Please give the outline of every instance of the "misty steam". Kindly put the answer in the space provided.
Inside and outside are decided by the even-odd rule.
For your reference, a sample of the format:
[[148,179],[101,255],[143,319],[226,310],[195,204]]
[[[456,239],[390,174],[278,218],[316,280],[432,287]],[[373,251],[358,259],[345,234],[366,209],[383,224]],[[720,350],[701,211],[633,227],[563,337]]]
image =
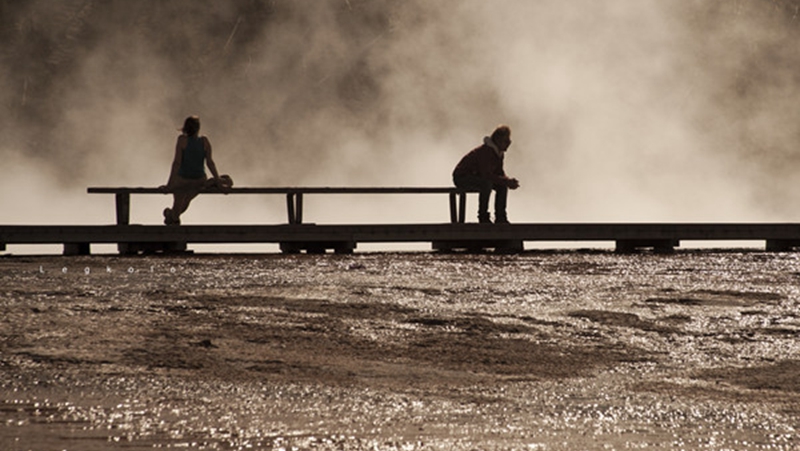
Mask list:
[[[454,163],[499,123],[510,124],[515,138],[505,166],[524,186],[508,199],[512,222],[557,221],[676,221],[797,220],[785,207],[800,200],[792,188],[800,154],[799,79],[799,1],[757,0],[662,1],[658,0],[492,1],[287,0],[214,2],[181,0],[168,2],[68,1],[0,2],[0,107],[3,117],[0,153],[7,169],[2,188],[7,193],[0,206],[2,223],[51,222],[109,222],[111,203],[84,193],[87,186],[156,186],[166,181],[178,127],[186,115],[199,114],[221,171],[232,175],[239,186],[300,185],[449,185]],[[380,221],[372,211],[383,210],[418,221],[446,220],[443,205],[399,197],[360,204],[347,201],[317,206],[321,214],[343,222],[363,208],[363,220]],[[187,215],[189,222],[219,222],[214,211],[225,210],[225,218],[256,222],[280,221],[282,205],[276,201],[272,217],[266,202],[199,199]],[[166,198],[141,201],[140,222],[157,222]]]

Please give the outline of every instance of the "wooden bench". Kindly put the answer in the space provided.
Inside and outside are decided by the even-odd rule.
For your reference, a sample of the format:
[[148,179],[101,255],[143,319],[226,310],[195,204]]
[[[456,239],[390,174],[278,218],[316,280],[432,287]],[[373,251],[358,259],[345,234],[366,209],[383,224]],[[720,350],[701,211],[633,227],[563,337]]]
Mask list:
[[[451,223],[465,223],[466,193],[478,191],[466,190],[453,187],[234,187],[225,192],[215,188],[203,190],[200,194],[224,194],[228,195],[249,194],[281,194],[286,196],[287,214],[289,224],[303,224],[303,196],[309,194],[445,194],[449,195],[450,219]],[[157,188],[143,187],[89,187],[86,192],[97,194],[114,194],[116,202],[116,224],[121,225],[128,225],[130,221],[130,194],[168,194]]]

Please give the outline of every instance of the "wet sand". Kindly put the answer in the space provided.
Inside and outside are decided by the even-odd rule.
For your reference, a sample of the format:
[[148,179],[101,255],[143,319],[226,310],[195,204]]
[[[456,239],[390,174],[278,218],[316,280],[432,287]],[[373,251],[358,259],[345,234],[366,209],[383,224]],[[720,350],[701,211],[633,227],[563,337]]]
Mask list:
[[632,255],[563,251],[526,253],[518,256],[379,253],[347,256],[215,255],[143,257],[0,257],[0,450],[212,449],[573,449],[800,449],[800,344],[800,259],[793,254],[730,251]]

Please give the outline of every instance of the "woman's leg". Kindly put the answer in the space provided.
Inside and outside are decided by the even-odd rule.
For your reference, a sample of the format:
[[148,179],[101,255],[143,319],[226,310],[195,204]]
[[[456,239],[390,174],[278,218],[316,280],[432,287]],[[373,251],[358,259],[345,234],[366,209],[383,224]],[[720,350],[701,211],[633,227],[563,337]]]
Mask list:
[[205,179],[191,180],[193,179],[180,179],[176,187],[173,192],[173,206],[164,210],[165,224],[180,224],[180,217],[188,208],[190,203],[201,191],[205,183]]

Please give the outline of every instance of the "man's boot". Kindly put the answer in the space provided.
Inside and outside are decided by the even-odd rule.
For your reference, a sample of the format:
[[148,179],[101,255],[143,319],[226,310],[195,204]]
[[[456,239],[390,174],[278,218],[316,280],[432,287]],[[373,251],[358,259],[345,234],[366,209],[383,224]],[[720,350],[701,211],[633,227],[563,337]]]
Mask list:
[[484,213],[479,213],[478,216],[479,223],[484,224],[491,224],[492,222],[490,218],[490,216],[488,212]]

